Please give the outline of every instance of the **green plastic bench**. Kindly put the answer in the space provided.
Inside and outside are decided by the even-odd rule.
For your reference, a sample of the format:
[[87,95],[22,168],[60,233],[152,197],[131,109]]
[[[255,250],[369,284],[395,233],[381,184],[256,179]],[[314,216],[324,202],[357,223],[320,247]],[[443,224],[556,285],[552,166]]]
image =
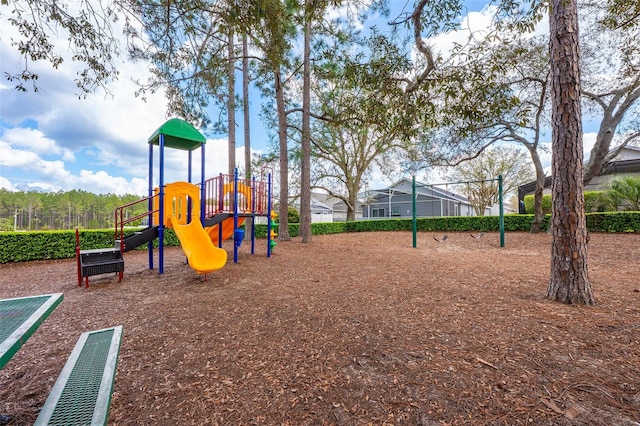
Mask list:
[[106,425],[114,382],[122,333],[122,326],[82,333],[77,343],[52,389],[34,425]]

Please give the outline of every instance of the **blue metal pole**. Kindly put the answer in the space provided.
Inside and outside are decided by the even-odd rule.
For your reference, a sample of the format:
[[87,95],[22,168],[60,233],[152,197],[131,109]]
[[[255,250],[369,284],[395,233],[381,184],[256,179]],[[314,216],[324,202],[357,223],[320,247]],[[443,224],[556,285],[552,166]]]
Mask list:
[[256,198],[257,192],[256,190],[257,186],[257,182],[255,176],[253,176],[252,180],[251,195],[252,193],[251,202],[251,210],[252,214],[251,227],[251,253],[253,256],[255,249],[255,226],[256,210],[257,202]]
[[[154,194],[153,193],[153,143],[149,143],[149,164],[148,173],[149,177],[148,194],[149,198],[148,203],[148,211],[151,212],[153,211],[153,199],[151,198]],[[148,257],[149,269],[153,269],[153,241],[148,241]],[[148,223],[149,227],[154,227],[153,218],[153,214],[151,213],[148,218]]]
[[164,146],[165,142],[163,134],[159,134],[159,139],[160,150],[159,159],[159,208],[159,226],[158,230],[159,240],[159,274],[163,274],[164,270],[163,254],[164,232],[164,190],[165,192],[164,183]]
[[239,169],[235,168],[234,173],[234,189],[233,206],[234,210],[233,217],[234,231],[233,235],[234,247],[234,263],[238,263],[238,241],[236,241],[237,237],[237,233],[236,232],[238,228],[238,170]]
[[201,146],[201,173],[200,194],[201,218],[201,222],[204,227],[205,219],[206,198],[205,183],[205,145],[204,142]]
[[271,172],[268,175],[268,182],[267,186],[268,188],[267,212],[267,236],[266,241],[267,239],[267,258],[270,258],[271,254],[271,212],[272,208],[271,199],[272,199],[271,194],[271,189],[272,185],[271,180]]
[[[221,172],[219,176],[218,193],[218,205],[219,213],[227,213],[224,210],[224,178]],[[218,247],[222,249],[222,221],[218,225],[218,243],[219,241]]]
[[[187,182],[192,183],[192,152],[190,149],[188,152],[188,169]],[[192,219],[191,215],[193,199],[192,201],[191,198],[187,197],[187,210],[186,214],[187,218],[187,223],[190,223]]]

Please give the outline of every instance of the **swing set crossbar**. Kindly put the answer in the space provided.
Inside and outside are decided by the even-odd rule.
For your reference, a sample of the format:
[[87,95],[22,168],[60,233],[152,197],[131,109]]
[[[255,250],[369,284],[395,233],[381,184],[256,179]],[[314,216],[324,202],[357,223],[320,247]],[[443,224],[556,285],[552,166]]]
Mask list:
[[[470,184],[486,182],[501,181],[501,176],[491,179],[478,180],[464,181],[452,182],[448,182],[428,184],[416,183],[416,187],[423,187],[450,186]],[[415,181],[415,175],[414,178]]]

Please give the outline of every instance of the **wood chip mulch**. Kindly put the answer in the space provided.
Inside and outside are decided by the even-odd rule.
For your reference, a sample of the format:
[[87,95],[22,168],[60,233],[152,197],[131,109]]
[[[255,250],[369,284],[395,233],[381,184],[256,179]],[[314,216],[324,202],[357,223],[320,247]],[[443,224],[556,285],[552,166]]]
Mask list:
[[109,419],[111,425],[465,425],[640,425],[640,235],[592,234],[589,245],[589,272],[596,300],[594,307],[564,305],[544,299],[550,268],[550,236],[508,232],[502,249],[497,232],[475,239],[464,233],[451,233],[439,244],[430,233],[418,233],[418,247],[414,249],[410,232],[382,232],[314,236],[310,246],[299,241],[279,242],[271,258],[266,258],[265,240],[257,240],[256,255],[249,254],[250,241],[241,245],[238,263],[233,263],[231,243],[227,243],[229,264],[204,279],[189,268],[179,247],[165,249],[165,274],[149,269],[147,252],[126,253],[124,282],[110,274],[91,278],[90,289],[77,287],[75,259],[0,265],[0,298],[64,292],[64,300],[0,373],[0,411],[12,426],[32,424],[81,332],[122,324],[124,332]]

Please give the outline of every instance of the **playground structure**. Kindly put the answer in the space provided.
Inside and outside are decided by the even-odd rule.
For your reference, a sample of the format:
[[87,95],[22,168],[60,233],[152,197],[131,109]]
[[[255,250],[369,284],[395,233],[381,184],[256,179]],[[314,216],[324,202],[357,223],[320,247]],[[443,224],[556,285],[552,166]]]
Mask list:
[[[205,137],[187,122],[175,118],[167,121],[154,132],[149,139],[149,183],[148,196],[119,207],[115,211],[114,247],[102,249],[80,250],[79,236],[76,232],[76,254],[78,266],[78,286],[84,277],[87,288],[89,275],[117,272],[122,281],[124,266],[123,254],[146,243],[149,255],[149,269],[154,269],[154,240],[158,240],[158,273],[164,273],[164,241],[166,229],[172,229],[179,241],[190,267],[200,274],[206,274],[221,269],[227,263],[227,252],[222,247],[223,241],[233,237],[234,263],[238,263],[238,249],[245,237],[245,229],[241,228],[246,218],[267,217],[267,258],[275,247],[274,212],[272,208],[272,185],[270,172],[259,179],[239,179],[237,168],[232,176],[222,174],[205,180]],[[188,151],[188,170],[187,181],[165,183],[164,166],[166,147]],[[197,184],[192,183],[192,151],[201,149],[201,181]],[[156,188],[153,183],[153,162],[155,145],[159,147],[159,183]],[[141,221],[148,223],[145,228],[130,235],[125,235],[125,228]],[[251,220],[250,230],[251,254],[255,254],[255,220]],[[132,208],[146,205],[144,213],[129,215]]]
[[[505,243],[504,211],[503,192],[503,178],[501,174],[497,178],[480,181],[466,181],[447,183],[425,185],[416,183],[415,175],[412,179],[412,226],[413,248],[417,248],[417,208],[416,204],[417,200],[417,195],[416,188],[420,186],[433,188],[435,186],[446,186],[448,192],[448,186],[469,184],[487,182],[498,182],[499,218],[500,247],[504,247]],[[448,236],[448,229],[446,229],[444,235],[440,238],[433,237],[437,242],[443,242],[447,240]],[[480,232],[478,235],[470,234],[472,238],[477,239],[483,237],[485,232]]]

